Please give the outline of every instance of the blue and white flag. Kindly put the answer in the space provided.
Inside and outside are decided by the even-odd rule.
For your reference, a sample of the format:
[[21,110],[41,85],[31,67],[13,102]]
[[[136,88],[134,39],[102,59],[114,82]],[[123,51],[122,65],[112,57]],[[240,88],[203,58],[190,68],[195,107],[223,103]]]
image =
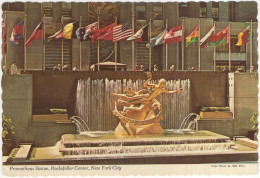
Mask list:
[[151,39],[149,43],[146,44],[146,47],[149,48],[162,44],[163,44],[164,39],[168,32],[165,28],[165,30],[163,32],[156,36]]

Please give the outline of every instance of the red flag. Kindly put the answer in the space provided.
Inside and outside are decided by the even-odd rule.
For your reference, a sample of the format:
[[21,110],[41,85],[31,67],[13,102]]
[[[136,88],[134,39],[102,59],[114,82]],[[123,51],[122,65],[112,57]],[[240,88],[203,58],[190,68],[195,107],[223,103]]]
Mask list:
[[26,47],[31,44],[34,40],[39,39],[43,39],[43,34],[42,25],[42,21],[35,29],[30,37],[26,42],[25,45]]
[[171,29],[165,37],[164,40],[163,44],[167,44],[177,42],[182,41],[182,25],[181,25],[179,26],[178,26],[174,28]]
[[229,43],[229,27],[228,27],[215,34],[214,34],[209,38],[208,43],[209,46],[217,46],[217,45]]
[[11,42],[17,45],[19,44],[19,41],[16,40],[20,39],[24,37],[24,22],[23,20],[21,21],[13,28],[10,40]]
[[92,31],[92,35],[91,40],[92,43],[95,43],[97,39],[106,40],[111,40],[112,42],[113,38],[113,31],[114,23],[112,24],[107,26],[101,29],[95,30]]

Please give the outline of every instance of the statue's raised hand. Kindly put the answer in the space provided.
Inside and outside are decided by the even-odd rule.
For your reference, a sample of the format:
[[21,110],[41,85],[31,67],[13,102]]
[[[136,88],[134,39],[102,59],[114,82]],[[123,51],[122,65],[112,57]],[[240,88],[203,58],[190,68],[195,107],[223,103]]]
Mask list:
[[184,90],[181,88],[177,90],[178,93]]
[[150,72],[145,72],[148,78],[152,78],[152,73]]

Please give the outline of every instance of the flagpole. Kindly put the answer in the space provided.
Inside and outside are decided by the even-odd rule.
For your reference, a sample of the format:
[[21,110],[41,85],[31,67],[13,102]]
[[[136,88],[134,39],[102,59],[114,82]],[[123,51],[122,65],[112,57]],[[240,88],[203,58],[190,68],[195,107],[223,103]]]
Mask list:
[[[99,65],[100,61],[99,56],[100,58],[99,53],[99,38],[98,40],[97,52],[98,62],[98,72],[100,70],[100,66]],[[98,30],[99,28],[99,16],[98,18]]]
[[[149,48],[149,71],[151,71],[151,48]],[[149,25],[149,41],[151,41],[151,20],[150,18]]]
[[[6,45],[5,54],[5,59],[4,57],[5,63],[5,71],[6,69],[5,73],[7,70],[7,39],[4,40],[6,40],[6,44],[4,45]],[[7,25],[7,11],[4,11],[5,17],[5,32],[7,36],[6,30],[7,32],[7,27],[6,29]],[[7,38],[6,36],[5,38]]]
[[229,22],[228,30],[229,30],[228,38],[229,48],[229,72],[231,72],[231,48],[230,35],[230,30],[231,22]]
[[253,49],[252,40],[253,42],[252,37],[252,28],[253,28],[252,24],[252,20],[251,19],[250,26],[250,73],[254,72],[252,70],[252,47]]
[[[27,57],[26,52],[26,46],[24,45],[24,70],[25,72],[27,68],[27,60],[26,55]],[[25,13],[24,20],[24,43],[25,45],[26,41],[26,15]]]
[[[43,71],[45,71],[45,52],[46,48],[45,50],[45,45],[43,45]],[[45,14],[43,17],[43,42],[45,39]]]
[[[166,44],[165,47],[166,53],[165,51],[166,55],[165,53],[166,57],[166,72],[168,69],[168,44]],[[166,29],[168,29],[168,19],[166,19]]]
[[[134,40],[132,40],[131,44],[132,42],[132,70],[134,70],[135,64],[135,55],[134,57],[135,53],[135,47]],[[134,15],[132,15],[132,35],[134,35]]]
[[200,47],[200,19],[199,21],[199,25],[198,34],[199,32],[198,37],[198,54],[199,58],[198,63],[198,71],[200,71],[201,67],[201,60]]
[[[216,46],[214,46],[213,60],[214,65],[213,63],[214,67],[213,65],[214,68],[214,71],[216,71]],[[212,22],[214,23],[214,35],[216,32],[216,25],[215,27],[216,21]]]
[[[115,49],[115,71],[117,71],[117,42],[114,43],[115,47],[114,45]],[[117,26],[117,16],[115,19],[115,26]]]
[[[82,43],[81,40],[79,46],[80,44],[80,72],[82,69]],[[79,25],[81,29],[82,17],[82,16],[80,16],[80,24]]]
[[[63,47],[64,49],[63,38],[62,36],[62,60],[61,69],[63,72],[63,63],[64,61],[63,62],[64,58],[63,60],[64,56],[63,51],[64,53],[63,49],[64,51]],[[62,27],[63,25],[63,15],[62,17]]]
[[184,29],[185,31],[184,24],[184,20],[182,20],[182,70],[184,70]]

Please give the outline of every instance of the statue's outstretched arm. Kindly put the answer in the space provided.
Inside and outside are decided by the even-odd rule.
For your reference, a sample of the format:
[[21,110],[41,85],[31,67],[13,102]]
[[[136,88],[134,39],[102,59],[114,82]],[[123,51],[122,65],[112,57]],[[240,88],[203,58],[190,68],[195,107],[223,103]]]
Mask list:
[[109,95],[121,98],[122,97],[127,97],[126,94],[120,94],[112,93]]
[[118,98],[126,101],[130,101],[140,99],[145,98],[149,96],[148,94],[141,94],[132,96],[128,96],[124,94],[119,94],[111,93],[111,96],[119,97]]
[[172,94],[181,92],[183,89],[179,89],[175,91],[170,91],[166,90],[162,91],[167,94]]

